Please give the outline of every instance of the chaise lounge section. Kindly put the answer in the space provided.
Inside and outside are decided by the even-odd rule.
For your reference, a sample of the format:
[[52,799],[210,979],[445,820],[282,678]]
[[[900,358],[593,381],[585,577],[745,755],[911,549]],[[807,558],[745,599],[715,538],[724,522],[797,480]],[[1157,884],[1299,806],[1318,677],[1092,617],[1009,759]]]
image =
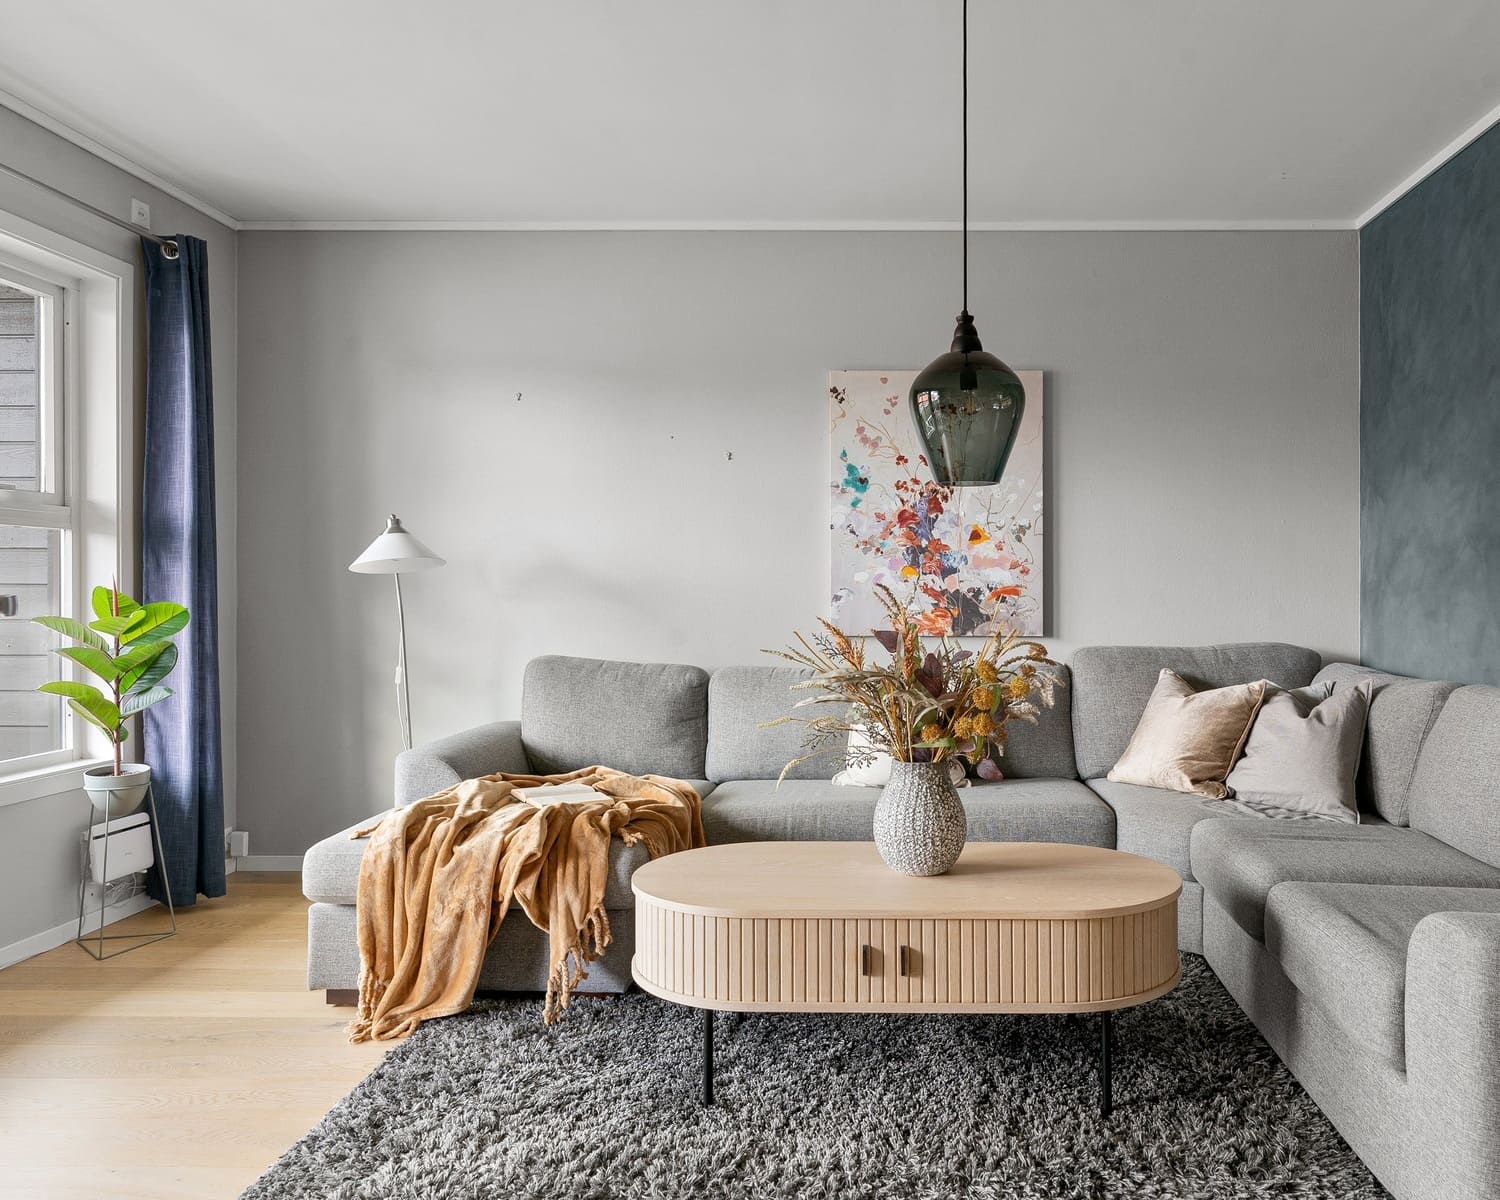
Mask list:
[[1334,664],[1322,676],[1375,684],[1361,778],[1361,801],[1373,811],[1367,824],[1335,827],[1321,823],[1211,822],[1193,830],[1191,854],[1205,888],[1205,956],[1220,979],[1339,1130],[1386,1186],[1402,1200],[1500,1196],[1500,689],[1403,679]]

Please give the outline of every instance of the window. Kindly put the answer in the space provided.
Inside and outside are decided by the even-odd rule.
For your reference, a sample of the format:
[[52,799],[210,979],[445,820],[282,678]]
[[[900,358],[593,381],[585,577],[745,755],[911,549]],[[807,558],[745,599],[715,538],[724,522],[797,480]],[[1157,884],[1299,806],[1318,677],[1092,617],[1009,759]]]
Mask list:
[[66,662],[50,651],[58,644],[57,636],[30,622],[37,615],[70,612],[74,582],[71,570],[76,532],[68,499],[64,435],[67,393],[62,366],[66,359],[65,287],[0,260],[0,772],[41,765],[73,751],[72,725],[60,698],[36,692],[38,683],[63,677]]
[[81,771],[107,757],[106,739],[57,700],[34,691],[47,678],[87,678],[80,668],[51,652],[61,641],[29,619],[49,612],[89,620],[89,586],[117,579],[127,591],[137,586],[132,515],[136,491],[134,397],[136,265],[132,262],[62,235],[13,213],[0,211],[0,807],[67,792],[81,786]]

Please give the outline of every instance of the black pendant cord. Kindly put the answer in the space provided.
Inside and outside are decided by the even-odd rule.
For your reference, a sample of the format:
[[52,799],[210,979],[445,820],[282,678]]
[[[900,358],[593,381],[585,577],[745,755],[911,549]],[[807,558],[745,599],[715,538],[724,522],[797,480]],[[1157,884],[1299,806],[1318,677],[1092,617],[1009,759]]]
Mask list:
[[968,269],[967,249],[968,183],[967,156],[968,95],[967,82],[967,20],[968,0],[962,0],[962,58],[961,79],[962,101],[962,245],[963,269],[963,313],[968,314],[967,301]]

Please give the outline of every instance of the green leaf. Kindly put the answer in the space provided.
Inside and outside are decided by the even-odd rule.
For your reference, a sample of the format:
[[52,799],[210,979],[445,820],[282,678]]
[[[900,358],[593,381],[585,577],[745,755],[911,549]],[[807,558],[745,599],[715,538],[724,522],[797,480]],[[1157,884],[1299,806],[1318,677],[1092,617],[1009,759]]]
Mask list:
[[148,687],[154,687],[171,673],[172,667],[177,666],[177,647],[170,642],[138,642],[125,652],[132,652],[145,646],[160,646],[160,650],[149,653],[141,666],[132,668],[120,676],[120,691],[140,691]]
[[92,685],[71,681],[50,681],[39,686],[38,691],[66,697],[74,710],[113,736],[121,724],[121,714],[117,706]]
[[[69,699],[67,703],[76,714],[102,730],[112,738],[116,737],[116,729],[105,725],[92,713],[76,700]],[[120,728],[119,733],[123,734],[124,730]]]
[[78,701],[69,699],[67,703],[76,714],[102,730],[113,742],[121,744],[127,741],[129,736],[127,728],[123,723],[117,727],[112,728],[104,725]]
[[62,647],[56,653],[79,664],[108,683],[112,682],[120,675],[120,669],[114,660],[105,651],[84,645],[83,647]]
[[154,686],[171,671],[177,662],[178,654],[177,648],[171,642],[157,641],[149,641],[133,644],[115,660],[120,669],[120,689],[123,694]]
[[179,653],[175,644],[167,643],[164,650],[138,678],[133,678],[127,690],[132,691],[156,685],[174,669],[178,661]]
[[153,640],[167,639],[183,629],[189,622],[189,610],[182,605],[171,602],[156,602],[143,606],[144,619],[138,624],[133,624],[127,633],[121,635],[121,640],[127,644],[135,642],[150,634]]
[[107,637],[124,639],[125,632],[145,620],[144,610],[138,609],[131,614],[118,616],[108,615],[90,623],[90,628]]
[[137,602],[122,592],[115,592],[102,586],[97,586],[92,590],[91,601],[96,618],[106,619],[115,615],[111,605],[112,596],[118,607],[118,612],[121,617],[129,617],[141,607]]
[[106,642],[100,636],[78,621],[65,617],[46,616],[33,618],[33,622],[45,627],[92,648],[105,652],[108,648]]
[[157,686],[126,696],[122,702],[121,709],[122,716],[128,717],[171,697],[174,693],[171,689]]

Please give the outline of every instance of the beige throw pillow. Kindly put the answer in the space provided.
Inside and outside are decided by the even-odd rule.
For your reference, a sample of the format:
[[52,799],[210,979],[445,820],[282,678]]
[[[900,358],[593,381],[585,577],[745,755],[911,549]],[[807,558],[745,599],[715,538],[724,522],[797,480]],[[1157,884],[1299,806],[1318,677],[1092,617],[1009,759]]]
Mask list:
[[1267,683],[1262,681],[1198,692],[1177,673],[1164,667],[1125,753],[1108,774],[1108,780],[1190,793],[1218,800],[1227,796],[1225,780],[1239,756],[1263,700]]

